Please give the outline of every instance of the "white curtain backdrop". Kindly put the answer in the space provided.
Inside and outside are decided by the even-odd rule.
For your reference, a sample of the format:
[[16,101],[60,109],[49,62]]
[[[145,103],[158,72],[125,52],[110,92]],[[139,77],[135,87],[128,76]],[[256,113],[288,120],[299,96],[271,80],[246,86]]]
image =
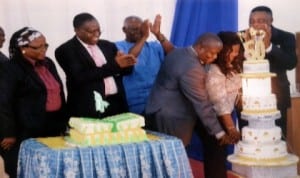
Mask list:
[[[112,41],[124,39],[124,35],[121,28],[125,17],[131,15],[137,15],[145,19],[148,18],[152,21],[157,13],[161,14],[163,19],[161,30],[168,38],[170,35],[175,8],[176,0],[0,0],[0,24],[4,29],[6,33],[6,42],[1,50],[7,55],[8,42],[12,33],[25,26],[30,26],[40,31],[45,35],[50,46],[47,55],[55,61],[54,54],[55,48],[74,35],[72,24],[72,20],[75,15],[81,12],[88,12],[94,15],[99,21],[103,33],[100,37]],[[300,4],[300,0],[287,0],[283,2],[282,0],[239,0],[239,15],[238,19],[239,29],[243,29],[248,27],[248,19],[250,10],[255,6],[260,5],[266,5],[272,8],[274,16],[274,25],[278,27],[293,33],[300,31],[300,24],[298,18],[300,14],[299,8]],[[295,91],[295,75],[294,71],[288,72],[290,81],[292,85],[290,90]],[[64,75],[58,65],[57,66],[64,81]],[[150,38],[154,39],[152,35]]]
[[[162,18],[162,22],[161,31],[168,37],[170,36],[171,28],[173,20],[173,16],[175,8],[176,0],[0,0],[0,25],[4,30],[6,34],[6,41],[1,51],[8,55],[8,48],[9,40],[13,32],[25,26],[30,26],[38,30],[44,34],[50,46],[47,52],[47,56],[51,58],[56,62],[54,55],[54,49],[67,40],[71,38],[74,34],[72,23],[73,17],[77,14],[83,12],[88,12],[94,15],[99,21],[102,32],[101,38],[103,38],[114,42],[115,41],[124,39],[125,37],[122,31],[122,27],[124,18],[130,15],[137,15],[144,19],[153,20],[156,14],[161,14]],[[64,74],[59,65],[56,65],[63,81],[65,80]],[[150,35],[150,39],[154,39],[154,37]]]

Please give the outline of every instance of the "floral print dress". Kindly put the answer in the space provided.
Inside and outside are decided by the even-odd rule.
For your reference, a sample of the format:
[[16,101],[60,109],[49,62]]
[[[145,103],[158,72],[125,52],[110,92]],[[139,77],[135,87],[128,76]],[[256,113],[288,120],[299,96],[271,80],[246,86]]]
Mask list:
[[234,109],[235,104],[239,91],[242,86],[241,77],[239,74],[235,73],[231,73],[231,75],[229,75],[225,76],[221,71],[219,67],[215,64],[211,64],[207,74],[206,85],[210,101],[214,104],[214,108],[218,116],[226,114],[231,114]]

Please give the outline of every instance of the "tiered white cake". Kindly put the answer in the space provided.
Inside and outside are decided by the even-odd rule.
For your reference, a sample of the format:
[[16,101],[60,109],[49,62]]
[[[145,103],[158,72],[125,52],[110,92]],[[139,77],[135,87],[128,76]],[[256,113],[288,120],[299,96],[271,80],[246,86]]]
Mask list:
[[232,164],[232,170],[245,177],[254,178],[266,177],[271,178],[297,177],[297,167],[298,157],[288,153],[287,150],[286,142],[281,139],[281,129],[275,125],[275,120],[281,117],[280,112],[277,108],[275,95],[271,93],[271,77],[276,76],[269,72],[269,61],[265,59],[261,59],[257,56],[253,56],[245,61],[243,65],[243,72],[242,76],[243,80],[243,110],[241,114],[241,118],[248,121],[248,126],[242,128],[242,140],[236,144],[234,154],[229,156],[228,159]]

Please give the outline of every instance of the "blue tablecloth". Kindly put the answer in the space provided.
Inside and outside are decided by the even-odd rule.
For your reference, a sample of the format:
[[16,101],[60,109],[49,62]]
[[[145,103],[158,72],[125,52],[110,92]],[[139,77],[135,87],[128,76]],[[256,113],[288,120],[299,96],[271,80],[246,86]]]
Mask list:
[[128,144],[122,144],[106,146],[88,147],[69,147],[56,149],[50,148],[36,139],[29,139],[24,141],[21,145],[18,164],[18,177],[23,178],[58,178],[62,177],[73,178],[92,178],[96,177],[123,178],[121,177],[136,178],[143,177],[148,178],[152,177],[159,178],[163,177],[178,178],[189,178],[193,177],[185,149],[181,141],[177,138],[158,133],[150,132],[150,134],[160,137],[158,139]]

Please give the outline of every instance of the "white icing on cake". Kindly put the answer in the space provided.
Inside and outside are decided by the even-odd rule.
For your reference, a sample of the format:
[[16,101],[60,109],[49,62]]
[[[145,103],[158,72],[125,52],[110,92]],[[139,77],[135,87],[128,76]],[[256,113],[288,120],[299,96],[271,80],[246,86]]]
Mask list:
[[243,90],[243,109],[241,113],[241,118],[248,121],[248,126],[242,128],[242,140],[237,143],[233,155],[228,156],[228,160],[232,163],[232,170],[245,177],[253,178],[260,177],[297,177],[297,163],[299,159],[287,152],[286,142],[281,140],[281,128],[275,125],[275,120],[281,117],[280,111],[278,111],[276,103],[276,98],[271,89],[271,77],[276,76],[275,74],[269,72],[269,61],[265,59],[265,49],[263,41],[265,33],[260,33],[260,31],[251,28],[246,32],[242,32],[238,33],[244,46],[245,52],[244,54],[247,59],[243,64],[243,73],[241,73]]
[[247,120],[259,119],[262,120],[272,120],[277,119],[281,117],[280,111],[278,110],[272,110],[268,111],[261,112],[257,111],[242,111],[241,114],[241,118]]
[[89,134],[85,134],[81,133],[77,130],[71,128],[70,131],[70,139],[76,144],[83,146],[107,145],[114,144],[126,143],[137,142],[147,140],[146,131],[140,128],[139,129],[127,130],[116,132],[105,132]]
[[244,60],[243,67],[243,73],[247,74],[248,73],[269,73],[269,61],[267,60],[246,60],[245,62]]
[[247,126],[246,126],[242,128],[242,138],[245,143],[254,144],[270,144],[278,142],[280,139],[281,141],[281,130],[279,127],[275,127],[266,129],[251,128]]
[[243,95],[242,97],[243,105],[243,110],[256,111],[273,110],[277,110],[276,99],[275,95],[273,94],[266,96],[247,96]]
[[281,158],[288,155],[285,141],[279,141],[275,143],[269,144],[263,143],[265,144],[256,144],[243,142],[239,142],[236,146],[236,148],[235,153],[239,155],[240,156],[255,159],[274,159]]
[[73,128],[74,128],[81,133],[86,134],[92,134],[98,132],[110,132],[113,126],[113,124],[111,123],[101,122],[100,123],[98,119],[87,118],[71,117],[69,121],[69,125]]
[[145,121],[143,116],[137,114],[131,113],[124,113],[100,119],[94,118],[85,118],[71,117],[69,121],[69,125],[71,126],[70,133],[70,140],[76,144],[85,146],[96,145],[102,145],[123,143],[134,142],[142,141],[147,139],[146,133],[141,127],[145,126]]
[[242,140],[236,146],[235,154],[242,157],[254,159],[272,159],[281,158],[287,155],[286,143],[281,140],[281,129],[275,125],[275,120],[281,116],[280,112],[277,108],[276,100],[276,96],[271,93],[271,77],[275,75],[269,72],[269,60],[248,60],[244,61],[242,79],[243,77],[243,94],[242,98],[243,104],[243,109],[241,113],[241,118],[247,120],[248,120],[249,125],[243,128],[242,129]]
[[251,119],[249,120],[248,121],[248,127],[252,128],[261,129],[266,129],[276,127],[274,120],[275,119]]

